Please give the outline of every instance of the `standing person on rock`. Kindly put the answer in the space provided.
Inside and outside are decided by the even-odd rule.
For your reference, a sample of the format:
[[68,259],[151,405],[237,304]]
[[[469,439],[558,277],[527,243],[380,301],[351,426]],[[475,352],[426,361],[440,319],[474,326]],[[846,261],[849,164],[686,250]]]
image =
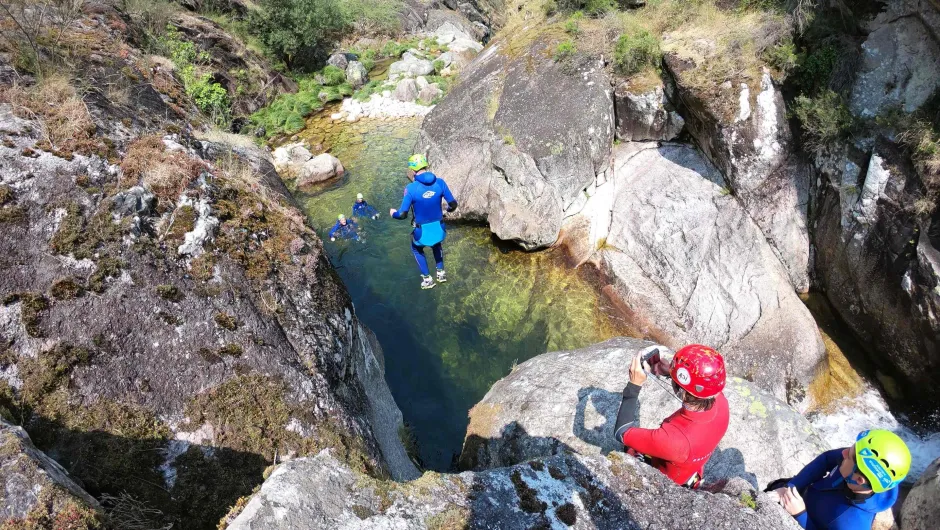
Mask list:
[[[633,359],[629,372],[630,381],[625,389],[615,425],[615,437],[632,454],[641,454],[649,457],[651,464],[679,485],[696,488],[701,484],[704,467],[727,430],[729,423],[729,405],[722,392],[727,378],[723,358],[717,351],[705,346],[693,344],[679,349],[669,365],[659,358],[659,347],[646,348]],[[638,427],[639,393],[648,376],[642,366],[647,361],[654,376],[670,374],[674,390],[682,404],[681,408],[663,421],[658,429],[646,429]]]
[[442,283],[446,281],[446,276],[444,271],[442,242],[446,236],[446,229],[443,223],[443,200],[447,205],[447,212],[453,212],[457,207],[457,202],[443,179],[439,178],[430,171],[426,156],[416,153],[408,159],[408,176],[415,181],[405,187],[403,200],[399,209],[390,209],[390,216],[396,219],[407,219],[409,209],[414,211],[414,217],[411,248],[422,276],[421,289],[429,289],[435,286],[434,280],[430,275],[424,251],[425,247],[431,247],[435,259],[437,281]]
[[898,486],[907,476],[911,462],[910,452],[904,441],[894,433],[886,430],[867,430],[859,434],[854,445],[825,452],[803,468],[797,476],[772,482],[767,489],[805,530],[869,530],[877,514],[892,507],[898,499]]

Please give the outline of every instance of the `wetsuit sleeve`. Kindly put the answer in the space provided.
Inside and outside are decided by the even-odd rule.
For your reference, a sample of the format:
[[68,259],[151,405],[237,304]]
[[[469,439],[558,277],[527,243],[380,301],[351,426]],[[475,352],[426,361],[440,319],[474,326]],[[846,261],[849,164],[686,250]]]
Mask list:
[[675,427],[664,423],[659,429],[646,429],[635,427],[628,428],[622,437],[624,445],[651,457],[674,462],[680,462],[686,460],[689,455],[689,448],[687,438]]
[[333,238],[336,232],[340,229],[341,225],[339,222],[336,222],[329,232],[328,235],[329,238]]
[[445,181],[441,180],[442,188],[442,194],[444,198],[448,205],[447,210],[449,212],[453,212],[457,208],[458,204],[456,200]]
[[396,219],[406,219],[408,215],[408,212],[412,206],[413,200],[407,188],[406,187],[402,202],[398,210],[393,216]]
[[627,429],[638,425],[639,401],[638,399],[641,387],[630,382],[624,389],[622,393],[622,400],[615,423],[615,437],[619,444],[623,442],[623,436]]
[[816,527],[812,521],[808,516],[807,512],[804,509],[804,511],[794,516],[793,516],[797,523],[803,528],[807,530],[815,530]]
[[837,465],[841,462],[841,449],[834,449],[821,454],[808,464],[794,477],[789,480],[788,486],[796,487],[799,492],[804,492],[809,485],[821,479]]

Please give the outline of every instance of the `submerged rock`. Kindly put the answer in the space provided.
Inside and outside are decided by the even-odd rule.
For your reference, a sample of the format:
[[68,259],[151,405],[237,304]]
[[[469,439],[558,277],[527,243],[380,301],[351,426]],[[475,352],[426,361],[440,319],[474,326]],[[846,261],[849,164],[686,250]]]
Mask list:
[[28,528],[26,521],[66,520],[74,524],[84,524],[83,528],[104,528],[102,509],[98,502],[87,493],[59,464],[37,449],[23,429],[0,418],[0,490],[0,508],[4,526],[11,528]]
[[427,472],[421,479],[401,484],[375,481],[352,471],[325,451],[314,457],[294,460],[278,467],[228,528],[232,530],[260,529],[293,530],[351,528],[441,529],[446,528],[496,529],[557,528],[641,530],[646,528],[701,529],[703,514],[708,514],[707,528],[759,528],[765,530],[796,530],[800,526],[764,493],[715,494],[678,487],[654,469],[624,455],[612,453],[608,458],[566,454],[501,469],[448,475]]
[[[470,423],[460,459],[461,468],[477,470],[511,465],[570,451],[585,455],[607,454],[623,450],[623,446],[614,439],[614,426],[621,399],[621,392],[628,382],[629,365],[635,354],[652,343],[634,339],[619,338],[577,350],[542,354],[518,365],[511,374],[497,382],[470,413]],[[731,377],[724,391],[730,410],[730,423],[727,433],[706,467],[705,482],[711,483],[736,477],[745,478],[753,487],[763,489],[771,480],[795,475],[810,461],[828,448],[806,419],[793,409],[750,382]],[[650,378],[640,394],[641,427],[654,428],[680,407],[667,379],[658,383]]]
[[787,273],[755,223],[736,199],[729,195],[718,172],[693,147],[681,145],[623,144],[614,149],[614,170],[607,181],[598,181],[580,212],[569,220],[564,241],[574,240],[583,253],[578,261],[592,260],[612,281],[607,293],[615,297],[642,333],[674,348],[691,342],[712,345],[726,356],[730,373],[746,378],[773,392],[776,397],[793,402],[803,399],[801,390],[810,382],[824,354],[824,346],[812,316],[793,291]]

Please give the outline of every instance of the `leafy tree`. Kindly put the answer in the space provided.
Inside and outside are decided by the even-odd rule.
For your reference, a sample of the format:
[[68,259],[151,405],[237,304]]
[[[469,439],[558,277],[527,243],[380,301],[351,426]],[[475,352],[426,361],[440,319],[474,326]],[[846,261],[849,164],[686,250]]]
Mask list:
[[252,14],[251,26],[269,52],[289,69],[308,69],[315,64],[319,53],[325,49],[327,44],[345,25],[345,17],[337,0],[265,0],[257,11]]

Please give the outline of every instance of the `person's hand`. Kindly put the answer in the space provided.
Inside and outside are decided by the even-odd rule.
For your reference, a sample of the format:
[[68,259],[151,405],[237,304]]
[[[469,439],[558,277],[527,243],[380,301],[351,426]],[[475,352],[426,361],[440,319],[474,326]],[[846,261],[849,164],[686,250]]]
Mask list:
[[379,214],[375,214],[373,217],[373,220],[378,218],[379,216]]
[[641,362],[642,353],[638,353],[634,358],[631,364],[629,372],[629,377],[630,383],[641,387],[647,378],[647,375],[642,367],[642,360]]
[[784,508],[791,516],[795,516],[805,511],[805,503],[795,487],[788,488],[781,488],[777,490],[780,501]]
[[334,241],[335,243],[335,237],[332,237],[331,236],[330,241]]
[[397,210],[393,208],[389,210],[389,215],[393,217],[394,217],[395,213],[397,213]]

